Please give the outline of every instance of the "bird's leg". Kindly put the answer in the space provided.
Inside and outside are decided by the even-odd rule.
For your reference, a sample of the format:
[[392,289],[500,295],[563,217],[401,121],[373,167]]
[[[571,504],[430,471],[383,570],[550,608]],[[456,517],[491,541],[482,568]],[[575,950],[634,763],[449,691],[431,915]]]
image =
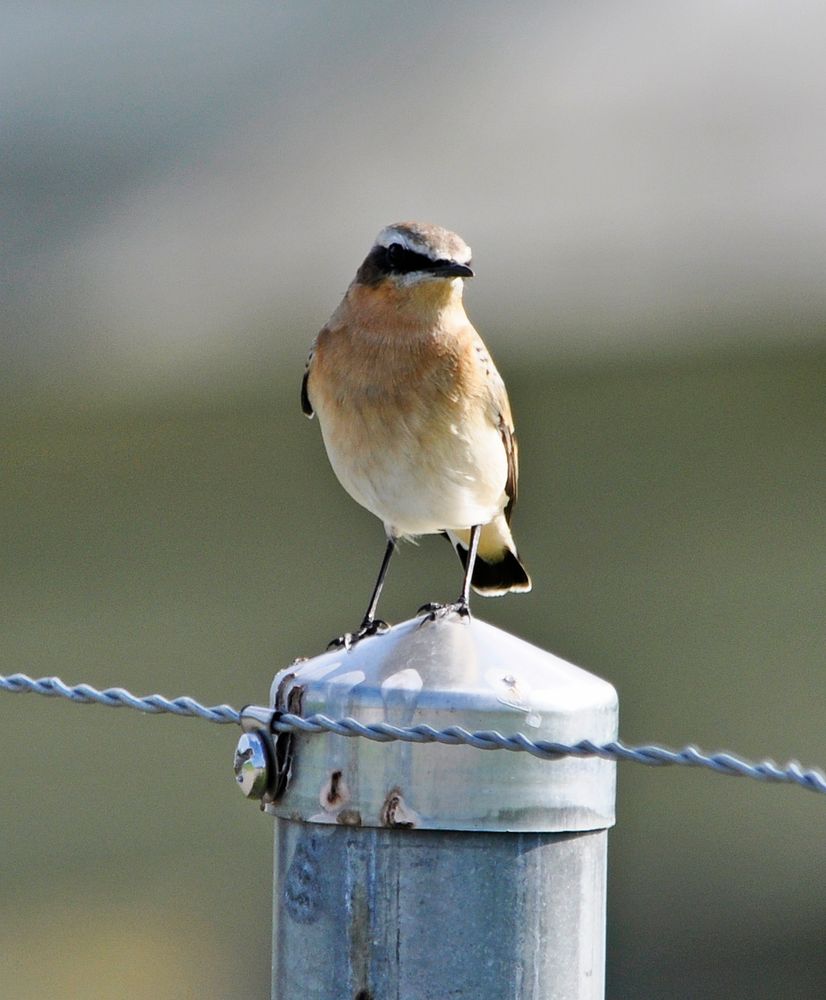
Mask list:
[[471,528],[470,542],[465,571],[462,589],[459,599],[456,603],[456,609],[462,615],[469,616],[469,601],[472,575],[477,555],[482,525],[476,525]]
[[365,614],[359,629],[359,633],[370,634],[379,631],[386,631],[389,627],[386,622],[375,618],[377,608],[390,560],[396,547],[395,538],[389,536],[377,579]]
[[429,603],[422,606],[417,613],[426,615],[428,619],[432,620],[454,612],[463,617],[470,617],[469,605],[470,589],[474,565],[476,560],[481,530],[482,525],[476,525],[471,528],[469,546],[465,566],[465,571],[461,593],[457,601],[451,604],[444,605],[436,603]]
[[385,632],[389,629],[389,625],[384,621],[375,617],[379,599],[383,586],[390,560],[395,549],[396,543],[394,537],[389,536],[377,579],[364,617],[357,631],[353,633],[347,633],[332,640],[328,645],[328,649],[344,647],[348,649],[356,642],[364,637]]

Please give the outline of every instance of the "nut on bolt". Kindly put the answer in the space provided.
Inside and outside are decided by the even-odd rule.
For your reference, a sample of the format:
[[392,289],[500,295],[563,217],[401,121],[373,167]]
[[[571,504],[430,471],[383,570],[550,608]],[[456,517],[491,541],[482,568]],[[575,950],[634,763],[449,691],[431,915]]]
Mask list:
[[273,773],[269,743],[265,734],[259,731],[246,732],[239,738],[234,759],[234,771],[237,781],[246,797],[253,799],[262,799],[269,789]]

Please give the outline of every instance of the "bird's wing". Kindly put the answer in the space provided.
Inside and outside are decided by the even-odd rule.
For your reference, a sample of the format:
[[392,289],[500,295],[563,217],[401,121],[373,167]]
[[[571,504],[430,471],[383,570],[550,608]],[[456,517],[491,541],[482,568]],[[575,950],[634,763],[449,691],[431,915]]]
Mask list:
[[477,357],[485,372],[485,383],[487,390],[489,411],[495,425],[499,431],[507,457],[507,474],[505,489],[508,501],[504,511],[506,520],[509,524],[518,493],[518,449],[513,420],[507,392],[504,383],[480,338],[476,347]]
[[[499,429],[506,452],[508,467],[508,472],[505,487],[505,491],[509,499],[504,511],[506,522],[510,523],[512,512],[517,499],[518,489],[518,446],[512,422],[506,419],[504,414],[500,414]],[[508,408],[508,417],[510,416]]]
[[304,414],[309,418],[314,417],[314,410],[308,394],[308,382],[314,354],[315,344],[311,350],[306,363],[301,388],[301,407]]

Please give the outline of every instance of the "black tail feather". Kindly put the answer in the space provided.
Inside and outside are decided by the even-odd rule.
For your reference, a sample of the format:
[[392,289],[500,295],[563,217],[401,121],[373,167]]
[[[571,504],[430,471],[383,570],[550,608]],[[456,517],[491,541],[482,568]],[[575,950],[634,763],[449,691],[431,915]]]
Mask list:
[[[471,583],[475,592],[488,596],[497,596],[510,591],[525,592],[531,590],[531,580],[516,553],[506,549],[502,554],[502,558],[496,561],[488,561],[478,555],[474,566]],[[467,566],[468,550],[460,543],[454,547],[465,569]]]

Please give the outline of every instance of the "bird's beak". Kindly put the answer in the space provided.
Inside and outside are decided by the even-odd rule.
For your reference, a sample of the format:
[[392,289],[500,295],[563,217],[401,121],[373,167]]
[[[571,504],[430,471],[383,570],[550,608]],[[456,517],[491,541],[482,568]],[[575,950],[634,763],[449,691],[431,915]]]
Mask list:
[[469,278],[474,276],[474,272],[469,266],[452,261],[447,260],[435,262],[429,270],[433,274],[440,277],[458,277]]

